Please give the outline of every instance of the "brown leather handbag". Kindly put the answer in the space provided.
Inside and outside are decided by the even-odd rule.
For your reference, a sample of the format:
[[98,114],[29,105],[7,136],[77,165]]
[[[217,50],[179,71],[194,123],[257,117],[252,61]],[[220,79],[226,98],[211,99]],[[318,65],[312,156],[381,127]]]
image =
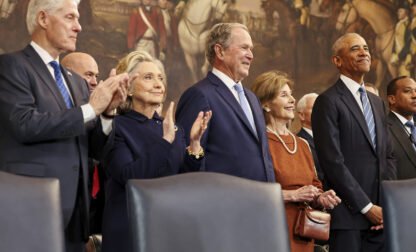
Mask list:
[[308,204],[304,203],[307,205],[305,207],[301,208],[297,217],[294,230],[294,234],[307,239],[315,239],[325,241],[329,240],[330,223],[331,217],[329,213],[311,208]]

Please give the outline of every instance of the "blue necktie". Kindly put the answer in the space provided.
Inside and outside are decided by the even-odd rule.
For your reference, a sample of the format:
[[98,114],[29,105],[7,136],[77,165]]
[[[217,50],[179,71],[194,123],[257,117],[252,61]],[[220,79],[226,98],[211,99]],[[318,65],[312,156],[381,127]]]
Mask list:
[[241,107],[245,114],[254,132],[257,135],[255,126],[253,116],[249,108],[249,105],[246,97],[245,96],[244,91],[242,85],[237,83],[233,86],[234,88],[237,92],[240,100],[240,103]]
[[370,135],[374,148],[376,148],[376,139],[375,126],[374,119],[372,111],[371,106],[370,104],[364,88],[362,87],[359,88],[359,89],[361,101],[362,103],[364,116],[367,124]]
[[67,89],[64,84],[62,77],[62,75],[59,64],[55,61],[51,61],[50,64],[53,67],[56,83],[63,97],[66,104],[67,108],[72,108],[73,106],[71,99],[71,98]]
[[410,127],[411,131],[410,139],[414,147],[416,148],[416,128],[413,122],[411,121],[409,121],[404,124],[409,127]]

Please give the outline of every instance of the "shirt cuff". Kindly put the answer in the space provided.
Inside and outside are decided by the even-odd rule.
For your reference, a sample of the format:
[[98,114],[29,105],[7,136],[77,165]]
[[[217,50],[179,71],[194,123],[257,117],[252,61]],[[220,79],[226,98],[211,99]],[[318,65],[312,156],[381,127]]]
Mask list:
[[108,136],[112,130],[112,121],[114,120],[103,119],[103,118],[101,115],[100,117],[102,128],[103,133]]
[[360,212],[363,214],[365,214],[372,208],[373,204],[371,202],[363,208]]
[[84,120],[84,123],[86,123],[95,119],[96,117],[94,110],[90,104],[85,104],[81,106],[83,116]]

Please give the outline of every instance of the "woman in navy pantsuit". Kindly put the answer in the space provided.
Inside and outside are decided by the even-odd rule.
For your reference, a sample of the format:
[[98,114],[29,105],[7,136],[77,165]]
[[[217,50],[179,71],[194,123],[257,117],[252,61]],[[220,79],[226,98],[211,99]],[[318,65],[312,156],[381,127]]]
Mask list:
[[121,251],[126,252],[131,251],[129,238],[126,195],[125,186],[128,179],[141,179],[161,177],[191,171],[199,170],[203,153],[200,140],[211,117],[211,112],[200,112],[194,123],[190,135],[191,140],[190,145],[186,148],[184,132],[182,128],[175,126],[173,119],[173,102],[168,108],[165,119],[161,118],[155,111],[164,100],[166,96],[166,83],[162,64],[144,52],[136,51],[129,54],[122,62],[126,71],[130,75],[137,74],[136,78],[131,84],[127,102],[120,107],[120,115],[115,118],[115,127],[106,148],[103,164],[109,176],[106,191],[106,201],[103,222],[103,251]]

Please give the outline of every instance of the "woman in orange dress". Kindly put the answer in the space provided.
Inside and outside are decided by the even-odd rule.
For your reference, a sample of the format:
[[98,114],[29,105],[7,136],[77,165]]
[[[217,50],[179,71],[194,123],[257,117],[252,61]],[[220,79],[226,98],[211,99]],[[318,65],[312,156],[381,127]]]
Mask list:
[[287,127],[287,124],[294,118],[295,100],[292,95],[291,87],[293,86],[293,82],[289,79],[285,73],[277,71],[269,71],[258,76],[253,85],[252,90],[259,98],[263,108],[267,127],[270,152],[272,157],[275,173],[276,181],[281,184],[282,188],[283,197],[285,204],[291,248],[292,252],[312,252],[314,248],[314,241],[310,240],[304,239],[294,234],[295,221],[299,211],[303,206],[305,201],[314,207],[322,207],[331,209],[341,201],[332,189],[323,193],[321,183],[317,177],[312,155],[309,146],[306,141],[292,134]]

